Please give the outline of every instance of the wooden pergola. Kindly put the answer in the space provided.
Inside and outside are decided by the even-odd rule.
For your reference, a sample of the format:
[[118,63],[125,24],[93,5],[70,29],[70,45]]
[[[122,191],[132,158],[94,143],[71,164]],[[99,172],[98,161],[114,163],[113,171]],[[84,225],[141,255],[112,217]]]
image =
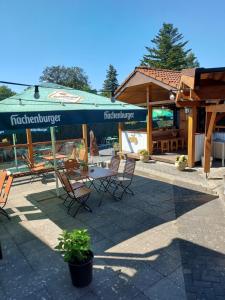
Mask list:
[[[211,138],[215,123],[225,116],[225,106],[224,102],[225,96],[225,68],[204,68],[186,69],[181,71],[153,69],[146,67],[137,67],[118,88],[115,94],[116,98],[124,102],[135,104],[140,106],[147,107],[148,111],[147,124],[147,149],[150,155],[153,151],[152,130],[152,108],[159,106],[169,107],[177,109],[181,112],[188,111],[187,116],[187,139],[188,161],[189,167],[193,167],[195,163],[195,135],[198,125],[198,121],[201,117],[199,115],[201,109],[205,115],[205,132],[204,155],[204,171],[209,174],[210,168]],[[119,132],[123,129],[120,126]]]
[[[190,125],[194,131],[196,127],[196,114],[199,107],[204,107],[205,111],[205,131],[204,154],[204,172],[208,174],[210,171],[210,160],[212,144],[212,134],[217,122],[225,117],[225,106],[224,102],[225,98],[225,68],[198,68],[194,69],[183,70],[178,91],[176,97],[176,105],[179,107],[187,107],[191,108],[192,121]],[[189,141],[191,145],[191,141]]]

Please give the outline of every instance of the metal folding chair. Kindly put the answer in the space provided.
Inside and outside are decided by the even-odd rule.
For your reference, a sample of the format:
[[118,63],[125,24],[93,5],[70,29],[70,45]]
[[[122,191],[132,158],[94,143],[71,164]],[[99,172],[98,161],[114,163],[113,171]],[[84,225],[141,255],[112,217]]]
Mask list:
[[75,159],[69,159],[65,161],[64,162],[64,169],[65,169],[64,173],[71,179],[78,180],[82,180],[86,178],[87,177],[82,177],[80,174],[80,172],[76,172],[80,167],[80,163]]
[[111,160],[109,164],[109,170],[110,170],[116,174],[117,175],[113,176],[100,180],[100,190],[103,186],[103,188],[105,192],[107,191],[110,184],[113,179],[117,176],[119,167],[120,165],[120,160],[119,156],[112,156]]
[[65,173],[57,171],[56,170],[56,175],[57,175],[61,183],[63,188],[67,195],[66,199],[64,201],[64,205],[68,199],[69,197],[71,201],[70,201],[67,207],[68,214],[73,206],[77,201],[79,205],[74,214],[73,215],[75,217],[81,207],[82,207],[87,210],[87,211],[92,212],[91,208],[86,203],[90,195],[91,191],[91,189],[87,188],[84,184],[80,182],[76,182],[73,184],[71,184],[68,178]]
[[6,180],[5,186],[4,187],[0,196],[0,213],[7,217],[9,220],[10,218],[8,214],[4,209],[5,206],[7,202],[9,194],[13,180],[13,176],[11,175],[10,174]]
[[[123,200],[122,199],[125,193],[129,194],[134,195],[134,193],[131,189],[130,187],[132,183],[135,167],[136,163],[135,159],[129,158],[128,158],[125,163],[123,174],[121,176],[117,176],[112,179],[111,182],[110,186],[112,187],[112,194],[115,199]],[[117,196],[120,191],[121,191],[121,195]]]
[[33,182],[35,178],[41,177],[41,176],[43,177],[48,173],[45,165],[45,162],[40,163],[36,163],[32,164],[29,158],[26,154],[23,154],[22,157],[23,159],[26,163],[31,174],[31,177],[30,182]]

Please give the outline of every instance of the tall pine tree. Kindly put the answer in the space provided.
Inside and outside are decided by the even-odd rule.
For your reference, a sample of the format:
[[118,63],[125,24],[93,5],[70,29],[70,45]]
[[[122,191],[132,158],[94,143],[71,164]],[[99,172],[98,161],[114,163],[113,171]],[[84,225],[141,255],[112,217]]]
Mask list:
[[150,67],[155,68],[167,69],[180,70],[185,68],[189,68],[198,67],[199,63],[196,58],[191,49],[185,49],[186,44],[187,46],[188,41],[183,41],[184,37],[173,25],[174,24],[164,23],[162,27],[159,32],[152,41],[153,47],[146,47],[148,54],[144,55],[141,61],[141,65]]
[[106,78],[103,84],[102,93],[102,95],[107,97],[111,97],[111,92],[115,93],[114,92],[117,88],[119,84],[118,85],[117,75],[118,77],[117,70],[113,67],[114,66],[110,64],[106,74]]

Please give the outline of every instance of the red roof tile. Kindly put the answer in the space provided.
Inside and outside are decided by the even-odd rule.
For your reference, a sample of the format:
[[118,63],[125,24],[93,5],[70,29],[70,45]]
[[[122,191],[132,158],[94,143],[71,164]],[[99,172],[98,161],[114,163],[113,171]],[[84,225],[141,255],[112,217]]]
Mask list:
[[180,81],[181,77],[181,72],[179,71],[163,69],[155,69],[147,67],[136,67],[135,70],[140,72],[147,76],[151,77],[155,79],[171,86],[171,87],[178,88],[179,86]]

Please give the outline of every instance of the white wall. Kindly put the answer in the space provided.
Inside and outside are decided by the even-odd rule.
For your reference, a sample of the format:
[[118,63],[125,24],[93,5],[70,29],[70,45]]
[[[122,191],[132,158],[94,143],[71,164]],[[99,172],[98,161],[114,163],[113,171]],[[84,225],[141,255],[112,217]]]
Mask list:
[[138,133],[138,132],[127,131],[123,131],[122,134],[122,151],[137,153],[138,153],[138,151],[143,149],[147,150],[147,133],[142,132]]

